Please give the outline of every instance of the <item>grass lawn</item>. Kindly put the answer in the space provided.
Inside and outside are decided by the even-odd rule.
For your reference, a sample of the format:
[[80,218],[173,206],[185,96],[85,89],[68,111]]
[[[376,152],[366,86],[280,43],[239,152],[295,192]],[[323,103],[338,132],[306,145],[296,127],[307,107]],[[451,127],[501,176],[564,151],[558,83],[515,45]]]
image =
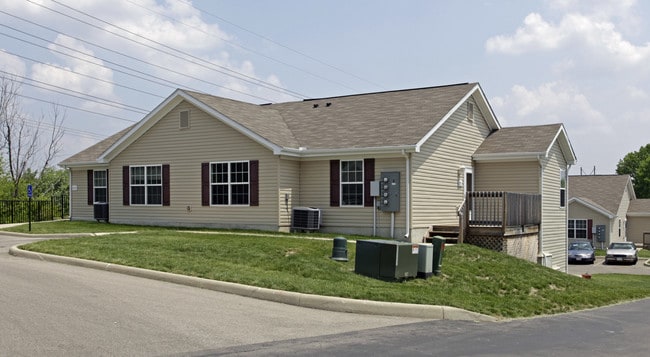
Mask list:
[[[569,275],[499,253],[469,245],[447,246],[443,261],[442,274],[428,279],[413,279],[400,282],[387,282],[365,277],[354,273],[355,244],[348,242],[348,262],[331,261],[332,245],[331,240],[303,239],[318,237],[335,237],[327,234],[306,234],[299,237],[269,232],[233,232],[206,230],[202,233],[191,233],[168,228],[127,226],[89,222],[64,222],[32,224],[32,233],[77,232],[138,231],[136,234],[117,234],[104,236],[44,241],[22,246],[27,250],[75,257],[263,287],[304,293],[383,301],[452,306],[498,317],[514,318],[557,313],[601,306],[650,296],[650,276],[610,275],[595,275],[589,280]],[[13,231],[19,231],[24,227],[13,227]],[[363,238],[345,236],[349,239]]]

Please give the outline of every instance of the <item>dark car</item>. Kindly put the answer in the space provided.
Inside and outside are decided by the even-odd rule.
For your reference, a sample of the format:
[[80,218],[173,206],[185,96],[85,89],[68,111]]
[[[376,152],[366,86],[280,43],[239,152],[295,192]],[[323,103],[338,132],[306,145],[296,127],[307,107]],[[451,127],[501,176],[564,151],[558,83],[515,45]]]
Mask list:
[[635,244],[631,242],[612,242],[608,247],[606,253],[605,262],[606,264],[615,263],[627,263],[636,264],[638,260],[638,253]]
[[590,241],[584,240],[575,240],[569,242],[568,249],[568,263],[584,263],[593,264],[595,260],[595,252],[593,247]]

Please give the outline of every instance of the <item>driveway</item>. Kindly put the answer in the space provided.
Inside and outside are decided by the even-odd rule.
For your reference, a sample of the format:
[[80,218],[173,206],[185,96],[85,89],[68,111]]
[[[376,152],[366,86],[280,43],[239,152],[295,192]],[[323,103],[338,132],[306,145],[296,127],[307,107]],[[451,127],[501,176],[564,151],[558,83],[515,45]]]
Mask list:
[[569,273],[571,274],[578,275],[586,273],[593,274],[604,274],[608,273],[619,274],[646,275],[650,275],[650,267],[643,264],[649,259],[645,258],[640,258],[636,265],[615,264],[617,265],[609,264],[604,264],[604,257],[597,257],[595,264],[569,264]]

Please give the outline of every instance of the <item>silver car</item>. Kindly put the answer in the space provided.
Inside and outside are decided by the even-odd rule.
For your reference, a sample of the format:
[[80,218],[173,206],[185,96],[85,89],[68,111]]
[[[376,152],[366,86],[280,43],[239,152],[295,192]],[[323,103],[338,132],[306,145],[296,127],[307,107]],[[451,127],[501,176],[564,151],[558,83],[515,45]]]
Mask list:
[[573,240],[569,242],[568,249],[568,263],[584,263],[593,264],[595,260],[595,252],[593,247],[590,241],[586,240]]
[[638,260],[638,256],[636,247],[634,243],[630,242],[613,242],[608,246],[606,253],[605,262],[606,264],[615,263],[627,263],[636,264]]

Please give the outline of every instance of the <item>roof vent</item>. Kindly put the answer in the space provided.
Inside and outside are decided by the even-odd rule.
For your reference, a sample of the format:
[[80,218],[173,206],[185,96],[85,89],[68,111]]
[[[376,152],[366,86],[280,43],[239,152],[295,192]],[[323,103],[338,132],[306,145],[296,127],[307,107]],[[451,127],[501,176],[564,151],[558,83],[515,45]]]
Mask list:
[[326,107],[329,107],[333,104],[331,102],[327,102],[326,105]]
[[313,104],[313,108],[318,108],[319,106],[319,104]]

